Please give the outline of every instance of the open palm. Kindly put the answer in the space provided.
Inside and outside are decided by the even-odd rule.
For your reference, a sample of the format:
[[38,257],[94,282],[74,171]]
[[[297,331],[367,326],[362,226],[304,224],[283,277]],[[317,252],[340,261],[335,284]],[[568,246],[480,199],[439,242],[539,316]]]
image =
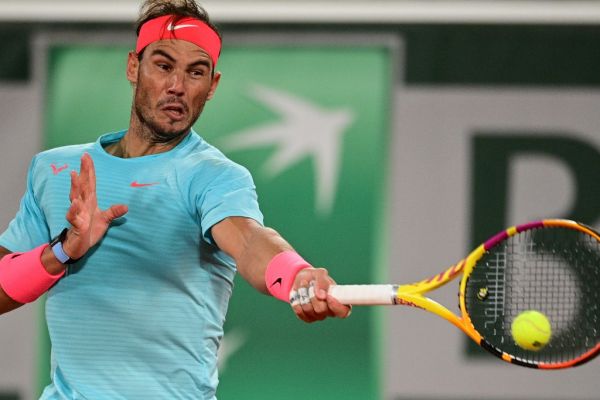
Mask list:
[[71,186],[70,197],[71,205],[66,215],[66,219],[72,226],[68,233],[64,246],[67,253],[73,259],[80,258],[104,236],[113,220],[126,214],[128,210],[127,206],[122,204],[112,206],[105,210],[101,210],[98,206],[96,191],[96,175],[93,161],[89,153],[84,153],[81,159],[80,172],[71,171]]

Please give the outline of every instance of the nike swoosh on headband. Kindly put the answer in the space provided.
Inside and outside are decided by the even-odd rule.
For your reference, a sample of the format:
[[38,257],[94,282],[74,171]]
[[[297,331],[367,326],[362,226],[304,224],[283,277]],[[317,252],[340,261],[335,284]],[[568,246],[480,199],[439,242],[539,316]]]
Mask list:
[[177,25],[173,26],[172,23],[169,23],[168,27],[167,25],[167,30],[173,31],[178,29],[190,27],[197,28],[197,25],[185,24]]

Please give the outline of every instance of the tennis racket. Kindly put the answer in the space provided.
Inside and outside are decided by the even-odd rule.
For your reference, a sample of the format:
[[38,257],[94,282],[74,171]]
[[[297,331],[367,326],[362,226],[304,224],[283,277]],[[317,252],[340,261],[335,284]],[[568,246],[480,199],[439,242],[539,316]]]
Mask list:
[[[600,352],[600,235],[589,227],[573,221],[553,219],[529,223],[512,227],[492,237],[455,265],[434,276],[419,282],[405,285],[337,285],[331,287],[329,293],[344,304],[363,305],[403,305],[415,307],[434,313],[454,324],[479,345],[504,361],[521,366],[544,369],[557,369],[577,366],[590,360]],[[526,310],[535,310],[544,314],[550,322],[552,334],[544,347],[537,351],[520,348],[511,335],[511,324],[518,315]],[[461,275],[459,294],[459,315],[424,295],[448,282]]]

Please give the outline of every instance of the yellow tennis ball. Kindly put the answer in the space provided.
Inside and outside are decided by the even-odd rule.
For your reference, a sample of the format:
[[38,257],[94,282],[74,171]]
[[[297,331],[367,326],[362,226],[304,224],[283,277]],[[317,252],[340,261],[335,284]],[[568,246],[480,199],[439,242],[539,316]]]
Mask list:
[[552,334],[551,325],[548,319],[543,313],[533,310],[529,310],[521,313],[512,321],[511,330],[512,336],[516,344],[522,348],[527,350],[538,351],[545,347],[549,341]]

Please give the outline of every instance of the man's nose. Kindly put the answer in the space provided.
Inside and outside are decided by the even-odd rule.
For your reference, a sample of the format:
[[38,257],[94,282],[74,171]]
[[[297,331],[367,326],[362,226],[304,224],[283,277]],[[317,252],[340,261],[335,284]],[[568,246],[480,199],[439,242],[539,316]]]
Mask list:
[[173,71],[170,75],[169,78],[167,90],[169,94],[178,95],[182,95],[184,92],[185,73],[177,71]]

